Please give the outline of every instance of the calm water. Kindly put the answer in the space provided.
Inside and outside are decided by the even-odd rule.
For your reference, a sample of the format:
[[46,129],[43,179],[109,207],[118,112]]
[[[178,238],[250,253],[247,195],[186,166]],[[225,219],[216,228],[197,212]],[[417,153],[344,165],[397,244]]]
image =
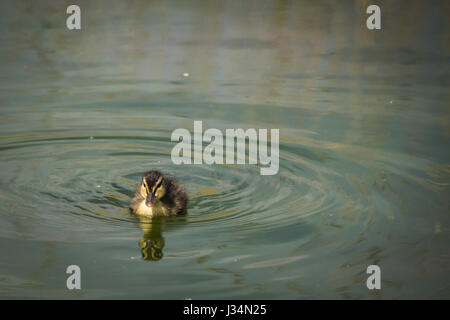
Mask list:
[[[449,201],[450,156],[449,151],[449,2],[391,2],[382,5],[382,31],[369,31],[365,26],[365,1],[288,2],[143,2],[77,1],[82,11],[82,31],[70,31],[65,28],[67,2],[3,1],[0,16],[0,298],[147,298],[194,299],[209,298],[332,299],[450,298]],[[170,158],[172,130],[180,127],[193,131],[193,120],[203,120],[204,128],[280,128],[280,170],[276,176],[260,176],[258,167],[246,165],[173,165]],[[129,214],[127,205],[142,172],[154,167],[175,176],[185,184],[191,199],[187,217],[143,222]],[[66,267],[72,264],[81,266],[82,291],[66,290]],[[366,268],[373,263],[381,266],[382,290],[368,291]]]

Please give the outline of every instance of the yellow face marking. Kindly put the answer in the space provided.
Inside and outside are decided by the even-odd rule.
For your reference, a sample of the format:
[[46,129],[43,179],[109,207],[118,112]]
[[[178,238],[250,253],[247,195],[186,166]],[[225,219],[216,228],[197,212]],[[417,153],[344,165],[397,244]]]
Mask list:
[[160,177],[155,184],[152,190],[153,194],[154,193],[157,187],[162,180],[162,177]]
[[143,178],[143,184],[148,194],[149,193],[150,193],[148,185],[145,178]]

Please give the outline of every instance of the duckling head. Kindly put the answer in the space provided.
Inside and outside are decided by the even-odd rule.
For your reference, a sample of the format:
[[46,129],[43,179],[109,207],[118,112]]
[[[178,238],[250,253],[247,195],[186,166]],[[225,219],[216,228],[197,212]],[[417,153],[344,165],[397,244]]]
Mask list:
[[166,191],[164,178],[161,172],[155,170],[147,172],[144,176],[142,180],[140,194],[146,199],[145,204],[149,207],[151,207],[165,195]]

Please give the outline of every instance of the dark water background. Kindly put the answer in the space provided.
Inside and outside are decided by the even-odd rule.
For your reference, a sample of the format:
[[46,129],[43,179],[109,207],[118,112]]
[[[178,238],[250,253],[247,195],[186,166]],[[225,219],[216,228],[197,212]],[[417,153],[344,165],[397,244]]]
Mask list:
[[[67,1],[3,1],[0,13],[0,298],[162,298],[181,299],[222,298],[279,299],[328,298],[339,299],[450,298],[449,265],[449,23],[450,1],[190,1],[77,1],[81,8],[82,30],[70,31],[65,27]],[[276,176],[261,176],[257,167],[247,165],[175,166],[170,158],[172,130],[181,127],[193,131],[193,120],[202,120],[205,128],[280,128],[280,170]],[[179,177],[192,197],[187,217],[162,221],[142,221],[128,214],[128,203],[141,174],[152,167]],[[383,30],[371,31],[365,27],[367,5],[380,4]],[[82,291],[71,291],[66,289],[66,268],[73,263],[82,269]],[[366,268],[373,263],[382,267],[382,290],[368,291]],[[139,244],[149,244],[144,251]]]

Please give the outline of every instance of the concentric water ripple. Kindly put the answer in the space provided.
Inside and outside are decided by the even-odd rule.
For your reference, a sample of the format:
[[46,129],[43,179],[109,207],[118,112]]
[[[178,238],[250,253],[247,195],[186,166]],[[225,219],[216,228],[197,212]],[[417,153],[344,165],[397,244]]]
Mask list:
[[[358,161],[351,157],[351,152],[359,152],[344,146],[300,138],[280,139],[280,165],[279,174],[274,176],[261,176],[256,165],[173,165],[169,154],[174,144],[170,140],[170,130],[148,130],[144,133],[135,131],[126,134],[106,135],[101,131],[91,135],[74,135],[67,131],[33,134],[3,138],[0,147],[2,158],[1,197],[10,215],[3,218],[15,227],[5,224],[0,228],[1,236],[17,237],[26,230],[26,237],[47,237],[45,232],[30,233],[28,229],[39,228],[61,230],[113,230],[111,225],[126,225],[138,223],[137,219],[129,213],[128,204],[141,174],[152,167],[177,177],[186,187],[190,196],[188,215],[178,219],[169,219],[168,223],[182,223],[194,227],[205,227],[214,228],[214,232],[232,232],[246,234],[281,231],[314,215],[324,215],[323,223],[341,227],[344,222],[362,218],[368,224],[373,223],[374,200],[366,194],[368,184],[383,186],[390,183],[385,179],[390,166],[394,166],[391,171],[401,171],[387,154],[372,158],[360,156]],[[386,214],[392,218],[396,211],[395,205],[391,209],[392,199],[386,199]],[[411,179],[411,170],[401,179]],[[336,223],[336,216],[347,218]]]

